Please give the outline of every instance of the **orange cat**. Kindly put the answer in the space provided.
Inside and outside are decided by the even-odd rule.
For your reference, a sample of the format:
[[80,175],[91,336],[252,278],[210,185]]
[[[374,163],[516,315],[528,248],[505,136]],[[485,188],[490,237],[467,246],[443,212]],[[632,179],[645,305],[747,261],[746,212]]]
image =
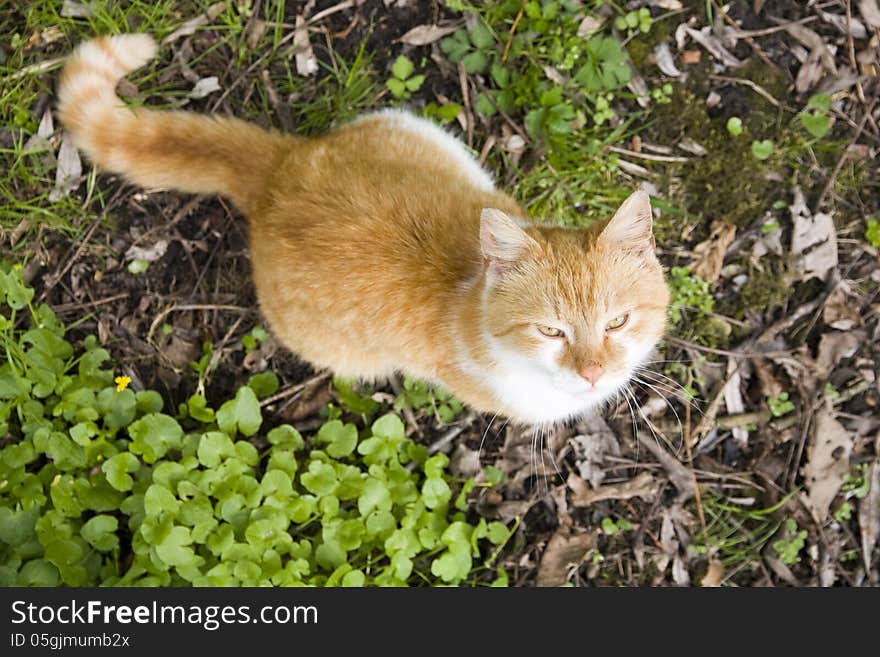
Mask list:
[[439,384],[478,411],[498,413],[524,423],[553,423],[580,416],[623,387],[663,333],[669,296],[662,269],[654,253],[651,210],[647,193],[634,192],[604,226],[588,230],[528,224],[525,210],[500,190],[461,143],[432,123],[395,109],[369,114],[322,137],[308,139],[271,132],[236,119],[203,116],[192,113],[127,108],[114,94],[119,78],[153,58],[157,46],[146,34],[96,38],[78,47],[65,66],[58,90],[60,119],[77,144],[101,169],[122,174],[137,185],[228,195],[249,219],[253,275],[262,311],[278,339],[306,361],[346,377],[375,379],[402,372]]

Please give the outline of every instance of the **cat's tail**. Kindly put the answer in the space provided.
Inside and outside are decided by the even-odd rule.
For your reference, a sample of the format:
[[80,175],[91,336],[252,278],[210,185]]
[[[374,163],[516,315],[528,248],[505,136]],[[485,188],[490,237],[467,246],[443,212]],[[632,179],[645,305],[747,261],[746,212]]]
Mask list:
[[228,196],[246,214],[254,210],[267,181],[292,137],[266,131],[255,125],[231,118],[211,117],[190,112],[129,108],[116,96],[115,87],[125,74],[145,64],[156,55],[156,41],[144,34],[97,37],[78,46],[66,63],[58,87],[58,116],[78,147],[103,170],[121,174],[139,186],[175,189],[192,193],[218,193]]

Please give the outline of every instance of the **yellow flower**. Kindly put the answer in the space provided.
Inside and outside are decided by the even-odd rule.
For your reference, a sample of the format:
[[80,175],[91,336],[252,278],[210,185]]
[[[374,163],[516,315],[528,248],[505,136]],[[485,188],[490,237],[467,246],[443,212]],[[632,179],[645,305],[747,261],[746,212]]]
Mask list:
[[123,375],[124,376],[119,376],[114,379],[114,381],[117,385],[116,388],[119,393],[126,389],[131,382],[131,378]]

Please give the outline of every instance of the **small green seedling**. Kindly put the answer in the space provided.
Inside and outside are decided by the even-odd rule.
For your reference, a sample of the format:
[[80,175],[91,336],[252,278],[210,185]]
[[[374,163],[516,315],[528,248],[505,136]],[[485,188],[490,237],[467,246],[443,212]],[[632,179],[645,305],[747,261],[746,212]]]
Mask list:
[[652,18],[649,9],[644,7],[636,11],[631,11],[626,14],[616,17],[614,23],[615,28],[621,31],[625,31],[631,34],[637,30],[642,33],[648,33],[652,24]]
[[259,344],[268,338],[268,334],[262,326],[257,325],[247,334],[242,337],[241,340],[242,344],[245,348],[246,353],[250,353],[256,349]]
[[751,151],[753,156],[760,161],[767,160],[773,153],[774,149],[774,143],[770,140],[754,140],[751,145]]
[[424,82],[426,76],[419,74],[414,76],[415,67],[411,60],[404,55],[400,55],[395,61],[392,66],[392,77],[386,81],[386,85],[396,99],[409,99],[414,91],[418,91]]
[[780,228],[781,225],[779,221],[774,219],[763,222],[760,229],[762,234],[768,234]]
[[880,221],[874,218],[869,218],[866,223],[865,239],[875,248],[880,248]]
[[428,118],[435,118],[445,122],[453,121],[459,114],[461,110],[461,106],[456,103],[447,103],[442,105],[438,105],[432,102],[427,104],[423,111],[423,115]]
[[663,104],[671,102],[671,98],[673,91],[672,83],[664,83],[661,87],[652,89],[651,94],[652,98],[657,102]]
[[773,417],[781,417],[789,413],[795,409],[794,403],[789,400],[789,394],[786,392],[781,392],[777,397],[767,397],[767,403]]
[[778,554],[781,562],[786,565],[794,565],[800,561],[799,553],[803,549],[807,535],[807,531],[798,529],[797,523],[793,518],[788,518],[785,523],[785,533],[789,538],[781,538],[773,542],[772,547]]
[[612,517],[604,517],[601,522],[601,527],[604,534],[609,537],[619,533],[629,531],[633,529],[633,525],[625,518],[619,518],[615,521]]
[[799,119],[806,130],[813,136],[820,139],[826,135],[830,129],[831,125],[831,119],[829,115],[832,101],[830,96],[826,94],[816,94],[811,97],[808,102],[805,110],[799,114]]
[[726,123],[726,128],[729,134],[735,137],[739,136],[743,131],[743,127],[742,120],[738,117],[734,116],[730,117]]

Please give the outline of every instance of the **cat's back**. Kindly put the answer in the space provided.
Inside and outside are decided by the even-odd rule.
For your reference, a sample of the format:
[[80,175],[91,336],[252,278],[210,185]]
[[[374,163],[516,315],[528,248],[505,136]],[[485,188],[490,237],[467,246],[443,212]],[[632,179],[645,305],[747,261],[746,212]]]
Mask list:
[[320,258],[323,267],[342,266],[358,262],[365,266],[382,267],[389,273],[404,266],[408,274],[461,277],[479,262],[479,215],[483,207],[496,207],[520,216],[524,212],[511,198],[495,190],[492,179],[460,141],[432,123],[393,109],[365,116],[322,137],[303,141],[283,162],[272,184],[268,203],[252,222],[253,237],[277,245],[288,245],[304,259]]

